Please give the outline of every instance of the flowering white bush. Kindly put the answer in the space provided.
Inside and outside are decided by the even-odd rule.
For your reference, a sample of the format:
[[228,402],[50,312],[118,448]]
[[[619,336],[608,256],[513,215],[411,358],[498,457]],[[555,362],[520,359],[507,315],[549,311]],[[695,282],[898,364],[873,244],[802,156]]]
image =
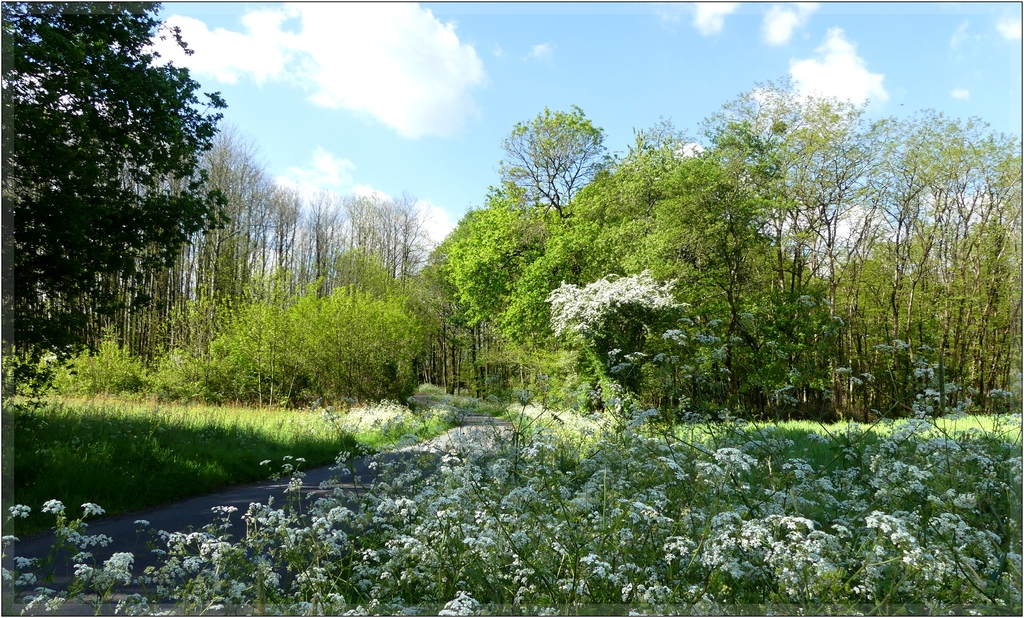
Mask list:
[[627,277],[607,276],[581,288],[571,284],[564,283],[550,294],[548,301],[552,307],[552,327],[557,336],[572,330],[590,337],[607,327],[609,322],[631,312],[655,310],[675,306],[671,293],[672,283],[660,284],[651,277],[647,270],[638,275]]
[[[649,354],[645,350],[645,343],[654,324],[664,319],[677,304],[671,294],[672,282],[660,285],[645,271],[638,275],[623,277],[611,275],[582,287],[564,283],[549,295],[548,301],[551,305],[551,327],[557,335],[573,334],[572,339],[582,346],[601,381],[601,390],[606,391],[613,385],[623,388],[630,395],[635,395],[642,386],[642,368],[649,360]],[[604,399],[615,397],[614,393],[604,392]]]

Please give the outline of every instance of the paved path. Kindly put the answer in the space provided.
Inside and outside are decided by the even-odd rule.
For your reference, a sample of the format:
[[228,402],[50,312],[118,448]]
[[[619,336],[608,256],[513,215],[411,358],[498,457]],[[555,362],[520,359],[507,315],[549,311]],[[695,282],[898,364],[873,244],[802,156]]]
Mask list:
[[[104,534],[114,540],[106,548],[90,548],[99,565],[116,552],[132,552],[136,559],[133,572],[139,574],[147,565],[156,565],[156,557],[145,547],[150,535],[140,535],[134,522],[139,519],[149,521],[151,529],[171,532],[198,531],[218,517],[213,511],[213,507],[232,506],[238,509],[231,517],[232,527],[227,531],[237,537],[245,533],[245,524],[240,518],[254,501],[265,504],[272,495],[275,505],[282,504],[289,479],[285,478],[278,481],[267,481],[236,486],[214,493],[116,516],[87,519],[88,527],[84,534],[93,535]],[[496,433],[510,431],[511,425],[505,420],[482,415],[470,414],[465,417],[460,426],[430,440],[384,453],[383,458],[390,461],[419,454],[441,453],[457,448],[459,444],[467,440],[486,445],[492,442]],[[338,487],[358,490],[372,483],[375,473],[369,466],[370,457],[362,457],[350,462],[354,474],[341,483],[332,483],[328,489],[320,489],[321,483],[338,476],[338,471],[323,467],[306,471],[301,490],[305,502]],[[3,567],[13,569],[13,556],[40,557],[48,554],[54,543],[53,533],[41,533],[21,540],[8,549]],[[58,585],[69,577],[69,566],[54,572]],[[424,460],[424,471],[432,466]],[[57,560],[58,565],[64,564],[64,560]]]

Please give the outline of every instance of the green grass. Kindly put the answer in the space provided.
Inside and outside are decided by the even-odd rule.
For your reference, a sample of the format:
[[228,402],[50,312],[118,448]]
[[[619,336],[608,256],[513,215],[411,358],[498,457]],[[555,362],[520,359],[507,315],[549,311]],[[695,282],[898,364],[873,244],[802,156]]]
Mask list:
[[[855,422],[844,422],[825,424],[813,421],[788,421],[777,423],[750,423],[733,426],[723,425],[706,426],[698,425],[686,425],[675,427],[674,434],[677,439],[700,440],[712,434],[731,435],[731,442],[757,440],[764,443],[765,456],[772,450],[785,459],[801,458],[819,470],[847,465],[847,458],[862,455],[866,446],[875,444],[883,437],[903,426],[904,421],[898,420],[891,423],[866,424]],[[921,437],[927,438],[936,437],[954,438],[970,435],[987,439],[1022,445],[1022,417],[1018,416],[968,416],[954,420],[941,418],[930,421],[933,427]],[[792,441],[792,445],[781,447],[770,442],[776,438]]]
[[442,387],[431,384],[425,384],[427,383],[421,385],[417,390],[417,394],[429,395],[433,396],[442,397],[446,396],[446,393]]
[[4,515],[12,504],[26,504],[33,509],[28,519],[17,520],[14,534],[32,534],[53,525],[52,516],[39,513],[43,503],[53,498],[62,501],[73,515],[85,501],[101,505],[108,514],[124,513],[218,490],[234,484],[265,480],[271,472],[259,462],[268,459],[279,462],[286,455],[305,458],[305,469],[331,464],[341,451],[368,452],[383,448],[410,432],[423,440],[440,434],[452,426],[439,417],[421,414],[422,421],[352,435],[319,411],[196,405],[157,404],[109,399],[53,399],[40,402],[11,401],[4,405],[5,427],[13,427],[14,495],[4,500]]
[[462,394],[447,394],[443,388],[425,382],[416,389],[416,397],[429,397],[435,405],[449,405],[465,411],[499,417],[507,417],[509,404],[493,397],[483,398],[478,398]]

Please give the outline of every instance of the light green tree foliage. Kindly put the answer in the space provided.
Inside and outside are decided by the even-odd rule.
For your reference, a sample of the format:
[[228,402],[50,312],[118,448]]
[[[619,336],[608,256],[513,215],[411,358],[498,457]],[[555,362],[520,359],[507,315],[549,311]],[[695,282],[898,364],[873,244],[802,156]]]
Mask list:
[[357,291],[347,292],[339,291],[318,302],[309,297],[300,300],[297,313],[316,328],[302,329],[298,346],[306,363],[307,389],[311,395],[327,397],[335,400],[346,397],[368,400],[378,400],[388,397],[403,399],[411,394],[416,385],[411,361],[421,345],[422,333],[405,307],[405,299],[399,296],[379,298]]
[[[469,227],[462,227],[455,233],[451,234],[435,249],[418,279],[418,285],[410,289],[417,301],[413,306],[426,331],[427,342],[420,365],[424,377],[447,392],[454,394],[456,387],[466,381],[464,376],[466,352],[472,361],[477,351],[477,342],[473,336],[475,327],[486,332],[481,321],[470,327],[465,305],[459,300],[458,290],[452,282],[451,263],[448,259],[449,251],[458,234],[465,232]],[[474,376],[482,383],[489,375],[487,359],[483,359],[482,367],[471,367]],[[481,336],[481,346],[491,343],[490,338]]]
[[[626,156],[609,161],[561,212],[568,216],[533,219],[538,239],[529,253],[515,251],[509,226],[501,259],[480,260],[477,272],[489,295],[467,294],[466,303],[486,300],[492,311],[477,314],[517,339],[544,340],[552,316],[548,296],[563,283],[579,287],[609,275],[628,276],[648,269],[659,280],[676,279],[675,300],[689,305],[684,319],[647,350],[660,360],[647,365],[639,390],[648,403],[689,401],[688,406],[714,412],[725,405],[757,415],[822,416],[912,413],[916,391],[956,380],[962,388],[946,385],[949,406],[972,399],[987,405],[988,393],[1013,390],[1020,361],[1021,188],[1019,139],[991,133],[981,120],[955,121],[929,111],[913,120],[866,122],[863,108],[829,98],[801,97],[785,82],[760,86],[731,102],[704,124],[705,149],[696,148],[666,123],[639,134]],[[494,265],[514,263],[514,268],[494,278]],[[581,378],[596,377],[577,364]],[[462,281],[452,279],[460,293],[467,289]],[[938,349],[946,352],[941,372]]]
[[542,254],[548,235],[548,227],[540,213],[532,210],[520,210],[517,206],[521,193],[513,190],[491,189],[485,208],[467,213],[447,245],[447,268],[471,324],[486,320],[500,322],[525,267]]
[[[653,263],[663,275],[680,278],[683,297],[690,303],[698,302],[704,310],[728,316],[726,368],[732,372],[730,339],[738,333],[742,299],[761,282],[758,270],[766,243],[761,231],[764,218],[764,204],[758,197],[750,181],[749,167],[744,167],[739,175],[730,169],[720,153],[741,149],[745,151],[761,147],[756,138],[741,126],[731,127],[728,136],[718,136],[719,145],[711,153],[689,158],[664,180],[666,198],[655,204],[656,226],[651,237]],[[749,156],[746,151],[739,156]]]
[[[510,337],[518,339],[545,337],[552,315],[548,297],[562,284],[581,286],[610,274],[624,276],[649,269],[661,279],[679,278],[678,299],[694,305],[690,315],[705,342],[724,341],[713,348],[672,349],[672,338],[664,339],[665,358],[675,358],[682,368],[661,363],[662,374],[645,396],[657,401],[678,400],[683,380],[690,380],[689,396],[700,400],[702,391],[735,402],[749,390],[761,407],[767,403],[766,390],[774,391],[791,383],[795,376],[808,383],[810,370],[790,371],[794,363],[816,366],[811,354],[819,351],[820,316],[795,303],[802,293],[773,299],[769,233],[765,232],[769,197],[778,185],[777,143],[754,132],[748,123],[733,122],[715,128],[710,137],[714,147],[702,157],[670,123],[663,122],[648,131],[638,131],[635,143],[624,157],[612,161],[573,200],[570,217],[546,221],[546,239],[529,259],[517,262],[515,282],[493,276],[494,260],[477,262],[479,280],[492,295],[466,294],[467,304],[486,298],[499,311],[490,314]],[[596,371],[589,360],[576,368],[585,380],[601,377],[606,357],[602,357]],[[785,303],[791,323],[777,332],[774,308]],[[761,344],[778,339],[805,354],[795,356]],[[742,315],[752,313],[770,316],[759,329]],[[470,242],[467,234],[467,253],[483,254],[484,241]],[[637,368],[629,377],[631,388],[639,389],[641,372]],[[736,355],[755,362],[733,367]],[[467,282],[456,277],[454,284],[463,292]],[[804,337],[808,330],[818,329],[819,335]]]
[[[1020,367],[1021,252],[1021,159],[1019,138],[991,133],[987,125],[977,119],[955,120],[931,111],[904,121],[887,121],[882,128],[886,144],[868,196],[876,238],[864,260],[858,288],[849,287],[845,299],[854,308],[859,308],[860,330],[876,341],[876,346],[858,349],[854,360],[878,375],[906,375],[919,360],[912,351],[922,344],[944,350],[945,373],[956,376],[967,393],[984,403],[992,389],[1004,389]],[[907,398],[918,384],[913,380],[890,380],[887,388]],[[899,348],[894,340],[909,345],[909,353],[893,355],[879,345]],[[934,354],[926,354],[932,364],[937,360]]]
[[385,296],[403,288],[406,280],[397,278],[390,273],[379,255],[371,252],[364,248],[356,248],[337,253],[334,262],[335,276],[334,289],[357,289],[377,297]]
[[477,392],[503,390],[549,372],[545,346],[551,344],[548,309],[536,295],[549,291],[536,285],[536,262],[545,252],[553,224],[540,208],[522,208],[522,191],[507,183],[500,189],[491,189],[485,208],[468,213],[457,228],[435,253],[437,265],[450,287],[452,303],[441,323],[443,340],[439,351],[447,355],[431,362],[442,369],[442,380],[451,388],[458,384]]
[[262,405],[308,403],[317,399],[336,402],[346,398],[362,400],[403,399],[412,393],[416,382],[412,361],[423,342],[421,328],[407,309],[405,298],[399,295],[380,297],[355,289],[339,289],[327,297],[320,297],[313,289],[286,308],[263,302],[246,304],[229,323],[224,333],[211,343],[210,354],[214,377],[210,387],[210,397],[256,403]]
[[188,339],[189,346],[174,348],[156,360],[151,370],[112,339],[106,340],[96,355],[84,353],[71,364],[77,375],[61,373],[56,385],[61,391],[85,394],[107,393],[112,394],[137,393],[148,388],[159,397],[217,402],[233,401],[262,405],[306,405],[318,399],[325,401],[406,399],[417,385],[415,361],[423,348],[425,323],[415,300],[402,290],[402,284],[390,278],[378,260],[353,258],[352,264],[359,263],[360,283],[336,288],[330,296],[320,296],[317,281],[310,284],[302,296],[288,294],[289,277],[285,274],[251,283],[245,302],[216,304],[206,301],[191,304],[188,311],[204,315],[183,320],[217,325],[205,345],[197,345],[198,337]]
[[[774,325],[785,324],[789,307],[806,295],[828,312],[834,343],[812,337],[807,348],[829,362],[814,368],[789,360],[805,379],[813,368],[815,387],[797,394],[800,401],[827,407],[902,413],[911,410],[913,394],[934,378],[939,360],[935,349],[946,350],[943,371],[964,386],[953,398],[971,397],[984,404],[988,393],[1019,381],[1007,361],[1020,365],[1020,141],[1015,137],[995,134],[979,119],[955,120],[927,110],[903,122],[887,118],[868,126],[862,109],[830,99],[798,98],[788,83],[760,87],[728,105],[708,123],[711,127],[741,121],[770,146],[774,174],[751,176],[767,201],[765,224],[776,255],[773,288],[782,292],[769,314]],[[786,340],[800,339],[782,328]]]
[[584,285],[610,274],[623,275],[640,272],[650,265],[641,250],[654,227],[655,205],[664,195],[664,180],[680,162],[677,152],[684,138],[666,121],[648,131],[638,131],[634,144],[623,158],[609,161],[593,182],[582,189],[571,205],[572,218],[549,221],[543,252],[523,268],[521,277],[512,293],[503,321],[506,331],[522,337],[547,336],[551,317],[548,296],[563,283]]
[[283,308],[269,303],[257,301],[243,306],[226,327],[224,334],[211,342],[210,351],[211,359],[217,370],[215,391],[226,399],[249,401],[262,405],[278,403],[287,398],[287,388],[282,385],[282,378],[289,372],[284,354],[288,348],[289,321]]
[[518,123],[503,144],[507,156],[501,167],[503,182],[500,188],[492,188],[483,209],[469,213],[445,244],[445,268],[470,325],[474,328],[497,327],[503,339],[500,352],[492,351],[489,356],[519,366],[520,376],[545,374],[544,347],[554,347],[555,363],[561,362],[557,341],[551,339],[549,293],[563,281],[582,284],[607,274],[604,257],[614,252],[596,251],[595,237],[601,233],[601,222],[589,216],[572,217],[579,194],[598,172],[603,151],[603,131],[592,124],[576,106],[569,113],[546,110],[531,121]]
[[787,79],[778,84],[768,82],[737,98],[705,122],[705,133],[717,145],[721,158],[764,202],[764,233],[773,240],[775,277],[772,286],[800,296],[811,281],[826,282],[829,302],[834,306],[837,285],[844,279],[850,257],[860,252],[869,238],[856,234],[864,230],[859,220],[884,137],[865,122],[863,107],[829,98],[799,96]]
[[120,346],[114,338],[108,335],[102,341],[97,351],[93,354],[84,352],[75,357],[62,370],[58,370],[55,377],[56,386],[66,392],[78,395],[107,395],[138,394],[147,387],[147,371],[140,359],[131,355],[128,350]]
[[531,121],[517,123],[502,144],[506,157],[501,166],[502,181],[519,188],[525,205],[556,211],[561,219],[568,215],[567,209],[576,193],[594,177],[604,152],[602,128],[594,126],[579,107],[573,106],[571,112],[552,111],[547,108]]

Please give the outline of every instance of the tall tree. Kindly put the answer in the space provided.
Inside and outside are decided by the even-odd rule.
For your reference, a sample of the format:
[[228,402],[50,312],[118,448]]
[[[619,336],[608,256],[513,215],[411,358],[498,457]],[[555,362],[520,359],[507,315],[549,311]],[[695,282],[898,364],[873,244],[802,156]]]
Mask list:
[[547,210],[554,209],[562,219],[567,215],[565,209],[577,191],[593,178],[604,152],[602,128],[594,126],[579,107],[573,106],[571,112],[551,111],[547,108],[532,121],[517,123],[502,145],[507,157],[500,167],[503,180],[520,187],[528,205],[541,205]]
[[[101,278],[123,283],[140,283],[148,269],[171,264],[191,234],[218,223],[221,198],[206,188],[199,156],[210,147],[224,103],[218,93],[206,94],[202,104],[197,93],[199,86],[184,68],[158,64],[151,43],[153,36],[171,36],[187,51],[178,31],[160,31],[158,4],[84,3],[4,3],[2,7],[3,146],[2,165],[3,242],[4,262],[11,270],[5,274],[3,332],[4,348],[40,346],[65,351],[81,339],[88,312],[110,313],[120,301],[123,285],[96,285]],[[133,306],[145,302],[142,291],[130,294]]]

